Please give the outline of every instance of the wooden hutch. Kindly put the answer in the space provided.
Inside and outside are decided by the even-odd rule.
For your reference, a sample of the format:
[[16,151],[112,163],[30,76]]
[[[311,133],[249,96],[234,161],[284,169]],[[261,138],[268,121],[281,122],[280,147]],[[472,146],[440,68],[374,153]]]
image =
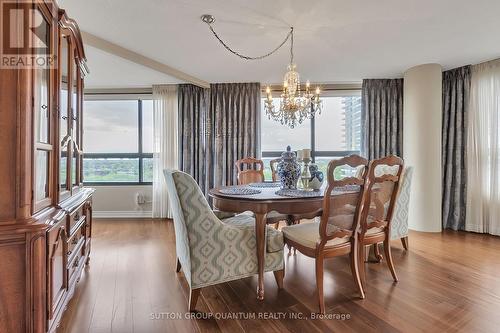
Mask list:
[[[36,0],[31,2],[16,0],[0,0],[1,5],[3,34],[2,63],[0,72],[0,332],[16,333],[33,332],[55,332],[58,325],[85,267],[89,264],[92,232],[92,196],[94,189],[82,187],[82,133],[83,78],[88,72],[81,35],[77,24],[52,0]],[[17,27],[16,32],[5,33],[6,27]],[[36,66],[19,60],[37,60]],[[18,38],[10,43],[4,42],[6,38]],[[6,52],[8,57],[13,62],[5,62]],[[38,58],[45,56],[46,62]]]

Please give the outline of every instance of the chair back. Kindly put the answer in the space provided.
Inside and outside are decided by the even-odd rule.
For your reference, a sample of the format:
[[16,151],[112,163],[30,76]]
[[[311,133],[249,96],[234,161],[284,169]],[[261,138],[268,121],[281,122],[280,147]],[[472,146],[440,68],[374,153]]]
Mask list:
[[393,215],[391,221],[391,239],[399,239],[408,236],[408,227],[409,205],[410,201],[411,187],[413,171],[413,167],[412,166],[405,167],[401,176],[399,190],[395,203]]
[[[329,161],[327,172],[328,186],[325,192],[323,203],[323,210],[319,230],[321,241],[323,245],[329,240],[334,238],[350,236],[354,237],[359,226],[363,195],[368,162],[365,158],[357,155],[352,155],[336,160]],[[334,192],[348,192],[348,195],[338,195]],[[363,171],[359,172],[360,168]]]
[[281,160],[281,158],[277,158],[270,161],[270,166],[272,174],[272,181],[274,182],[278,181],[277,170],[277,166],[278,164]]
[[176,253],[188,282],[191,286],[191,260],[197,260],[197,258],[191,258],[191,249],[201,242],[203,236],[213,225],[222,223],[217,218],[212,211],[206,199],[195,180],[188,174],[180,171],[170,170],[164,170],[170,204],[172,209],[174,223],[176,243]]
[[400,185],[401,176],[404,166],[404,161],[400,158],[396,156],[388,156],[380,159],[372,160],[369,164],[364,190],[363,207],[363,212],[361,218],[361,233],[362,238],[370,228],[379,228],[380,232],[384,232],[390,235],[390,223],[392,219],[395,205]]
[[238,175],[237,173],[238,184],[243,185],[255,182],[264,182],[264,164],[262,160],[251,157],[247,158],[241,159],[234,162],[237,169]]

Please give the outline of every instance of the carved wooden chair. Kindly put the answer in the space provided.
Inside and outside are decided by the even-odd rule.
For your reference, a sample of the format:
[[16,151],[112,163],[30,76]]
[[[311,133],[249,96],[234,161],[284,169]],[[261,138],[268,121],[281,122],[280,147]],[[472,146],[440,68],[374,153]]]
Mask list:
[[278,181],[277,170],[277,165],[281,160],[281,158],[277,158],[270,161],[270,166],[272,174],[272,181],[274,182]]
[[262,160],[251,157],[247,157],[236,161],[235,164],[238,173],[237,174],[238,184],[241,185],[248,184],[256,182],[264,182],[265,179],[264,174],[264,164]]
[[[239,185],[244,185],[257,182],[264,182],[265,179],[263,171],[264,169],[264,164],[262,160],[249,157],[236,161],[235,163],[238,173],[237,177]],[[272,211],[267,214],[267,224],[275,224],[275,229],[278,229],[279,223],[281,221],[286,221],[289,216]],[[257,166],[256,170],[251,168]],[[244,167],[246,164],[246,168]]]
[[361,216],[361,226],[359,230],[359,248],[360,274],[364,290],[366,290],[365,273],[365,256],[366,246],[374,245],[375,255],[379,262],[382,257],[379,252],[378,244],[383,242],[386,262],[396,283],[398,280],[392,258],[390,245],[391,235],[391,222],[397,197],[404,164],[403,160],[396,156],[389,156],[383,158],[371,161],[368,168],[368,173],[366,177],[365,188],[363,202],[364,207]]
[[[323,293],[323,260],[329,258],[349,254],[352,275],[357,288],[360,294],[360,298],[364,298],[364,291],[362,287],[358,267],[358,245],[357,230],[359,229],[361,212],[363,200],[363,191],[368,163],[366,159],[356,155],[353,155],[329,162],[328,169],[328,186],[325,192],[320,222],[303,223],[282,228],[286,244],[292,246],[305,255],[316,259],[316,282],[320,313],[324,313],[325,309]],[[345,176],[341,179],[335,179],[335,175],[338,168],[347,168],[364,167],[364,172],[359,176]],[[359,187],[359,191],[351,188],[352,195],[331,195],[335,191],[347,191],[346,185]]]

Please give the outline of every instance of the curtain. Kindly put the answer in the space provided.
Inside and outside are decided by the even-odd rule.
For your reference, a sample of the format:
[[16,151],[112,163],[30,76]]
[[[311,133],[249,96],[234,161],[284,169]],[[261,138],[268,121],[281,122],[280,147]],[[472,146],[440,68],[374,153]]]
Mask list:
[[374,159],[384,157],[391,154],[402,156],[403,140],[403,79],[364,79],[362,85],[362,125],[363,135],[362,154],[369,159]]
[[500,130],[499,126],[500,120],[500,60],[493,61],[473,66],[472,67],[471,84],[467,138],[467,180],[468,178],[467,212],[465,230],[470,231],[500,235]]
[[260,142],[260,120],[261,92],[259,83],[221,83],[211,85],[210,89],[205,89],[189,84],[179,85],[180,149],[180,169],[192,175],[206,196],[211,188],[218,186],[237,184],[234,162],[244,157],[258,157]]
[[466,206],[466,182],[467,177],[466,158],[467,120],[470,86],[470,66],[463,67],[443,72],[442,93],[443,111],[442,134],[442,170],[443,174],[442,213],[442,220],[443,228],[449,228],[455,230],[465,230]]
[[215,169],[214,178],[214,185],[221,186],[237,184],[237,172],[235,166],[235,161],[245,157],[257,157],[259,152],[260,142],[260,130],[261,88],[259,83],[223,83],[219,84],[212,84],[210,90],[210,108],[214,121],[214,165]]
[[212,144],[213,122],[209,108],[209,89],[203,88],[190,84],[181,84],[179,87],[178,98],[180,123],[179,128],[180,160],[179,169],[189,174],[196,180],[202,191],[207,196],[208,190],[213,187]]
[[176,169],[178,165],[178,112],[177,89],[175,85],[154,85],[153,90],[153,190],[152,209],[154,218],[172,218],[171,210],[169,206],[168,194],[165,179],[163,173],[163,169]]

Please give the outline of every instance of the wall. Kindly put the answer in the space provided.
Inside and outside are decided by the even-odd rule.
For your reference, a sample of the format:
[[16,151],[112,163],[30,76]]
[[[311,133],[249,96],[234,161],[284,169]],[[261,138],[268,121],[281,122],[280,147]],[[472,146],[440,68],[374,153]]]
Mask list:
[[[95,186],[96,192],[93,198],[93,216],[99,218],[111,218],[115,217],[120,218],[147,218],[151,217],[152,186],[148,185],[140,186]],[[141,191],[145,196],[146,204],[140,205],[136,205],[136,193]]]
[[414,230],[432,232],[441,232],[441,197],[442,187],[441,164],[442,106],[442,67],[437,64],[426,64],[411,68],[404,74],[404,124],[403,153],[406,164],[414,167],[409,214],[409,227]]

